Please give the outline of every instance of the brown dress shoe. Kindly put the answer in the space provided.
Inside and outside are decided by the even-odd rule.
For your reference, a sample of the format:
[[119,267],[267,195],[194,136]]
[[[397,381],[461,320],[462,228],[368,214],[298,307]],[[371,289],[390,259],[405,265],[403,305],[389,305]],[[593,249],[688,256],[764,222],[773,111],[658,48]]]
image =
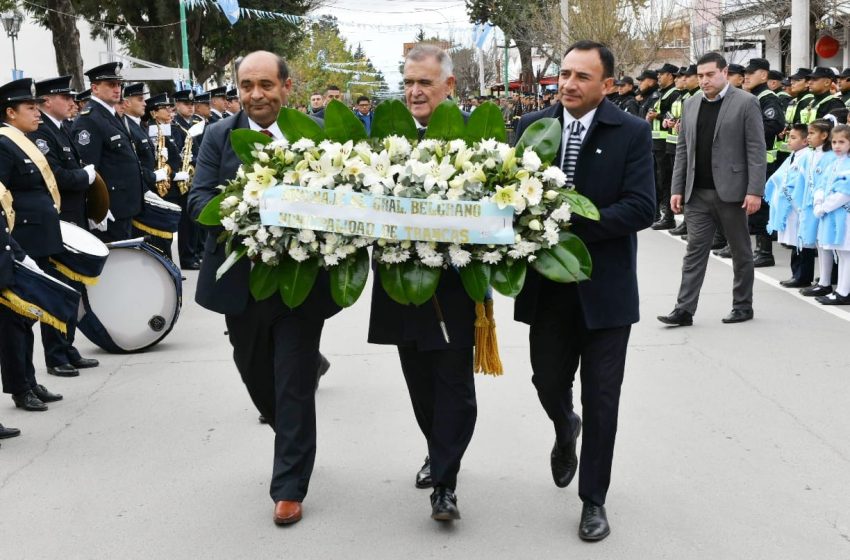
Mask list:
[[284,525],[293,524],[301,520],[302,516],[302,507],[300,502],[283,500],[276,502],[274,514],[274,523],[277,525]]

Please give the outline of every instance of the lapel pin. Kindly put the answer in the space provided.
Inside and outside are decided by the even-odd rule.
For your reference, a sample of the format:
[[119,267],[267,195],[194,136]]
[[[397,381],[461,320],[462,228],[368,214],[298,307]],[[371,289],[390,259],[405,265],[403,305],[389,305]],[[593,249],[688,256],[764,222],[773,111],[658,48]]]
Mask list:
[[596,154],[601,154],[602,152],[602,150],[598,148],[596,150]]

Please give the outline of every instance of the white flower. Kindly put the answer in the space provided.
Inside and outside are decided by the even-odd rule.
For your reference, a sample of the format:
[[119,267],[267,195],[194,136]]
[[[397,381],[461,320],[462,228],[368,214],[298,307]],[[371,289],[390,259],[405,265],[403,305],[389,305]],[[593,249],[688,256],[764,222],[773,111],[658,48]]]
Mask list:
[[544,221],[544,232],[543,236],[548,245],[551,246],[556,245],[559,241],[559,233],[560,229],[556,221],[550,218]]
[[310,257],[308,253],[300,246],[295,246],[297,247],[290,248],[288,252],[291,258],[298,262],[302,262],[306,260]]
[[228,231],[236,231],[237,227],[235,220],[228,216],[221,219],[221,224],[224,229]]
[[449,142],[448,149],[449,153],[453,153],[458,152],[466,148],[466,142],[461,139],[457,139]]
[[543,172],[542,176],[543,180],[553,183],[557,186],[563,186],[566,182],[566,177],[562,170],[556,166],[548,166]]
[[564,202],[559,208],[552,212],[551,218],[559,222],[567,222],[570,220],[571,216],[570,206],[569,203]]
[[443,256],[440,254],[433,254],[435,255],[430,255],[426,257],[422,257],[421,262],[425,265],[432,268],[439,267],[443,265]]
[[270,157],[268,153],[264,150],[260,150],[262,151],[257,152],[257,159],[261,162],[265,163],[270,161]]
[[335,178],[340,174],[342,167],[334,162],[332,158],[327,154],[323,154],[318,160],[314,160],[309,162],[310,171],[303,172],[302,179],[302,185],[306,182],[306,186],[310,188],[332,188],[335,182]]
[[299,231],[297,238],[299,242],[304,243],[311,243],[316,240],[315,231],[307,229],[303,229]]
[[458,267],[463,267],[470,263],[471,257],[471,253],[463,249],[458,245],[451,245],[449,248],[449,254],[452,265]]
[[222,209],[226,209],[235,206],[239,203],[239,198],[235,196],[231,195],[223,199],[220,205]]
[[242,242],[247,249],[249,254],[256,252],[257,248],[257,244],[255,240],[251,237],[245,237]]
[[394,159],[407,157],[411,152],[411,146],[408,140],[404,137],[392,135],[385,138],[383,143],[386,150],[388,151],[390,158]]
[[294,151],[302,152],[310,149],[315,147],[315,142],[308,138],[302,138],[297,141],[291,146]]
[[519,192],[523,195],[530,205],[535,206],[541,202],[543,191],[543,185],[536,177],[530,177],[525,179],[520,183]]
[[497,149],[497,144],[498,144],[496,140],[491,138],[480,142],[480,149],[489,151],[493,151]]
[[555,190],[546,190],[544,196],[547,200],[552,201],[556,199],[558,197],[559,193]]
[[268,248],[264,248],[261,253],[261,258],[263,262],[267,264],[275,260],[277,256],[275,251]]
[[481,259],[483,263],[490,264],[498,264],[502,259],[502,254],[497,250],[485,252],[481,255]]
[[284,233],[284,229],[282,227],[278,226],[271,226],[269,229],[272,235],[275,239],[282,237]]
[[280,149],[285,151],[289,146],[289,142],[284,136],[284,138],[273,140],[268,146],[274,150]]
[[493,197],[493,203],[494,201],[501,210],[508,206],[512,206],[516,209],[523,200],[521,195],[517,193],[513,186],[502,187],[498,186],[495,194]]
[[500,160],[504,162],[510,159],[515,156],[515,148],[503,143],[499,143],[496,148],[496,151],[498,155]]
[[334,266],[338,265],[339,261],[339,256],[334,253],[332,254],[327,254],[323,256],[324,261],[327,266]]
[[539,157],[535,151],[530,149],[526,149],[523,154],[522,159],[522,167],[529,171],[534,172],[538,171],[542,163]]
[[534,231],[541,231],[542,229],[542,225],[539,220],[535,219],[532,219],[528,224],[529,229],[533,230]]
[[264,227],[260,227],[257,231],[254,236],[258,243],[264,243],[268,240],[269,236],[268,231]]

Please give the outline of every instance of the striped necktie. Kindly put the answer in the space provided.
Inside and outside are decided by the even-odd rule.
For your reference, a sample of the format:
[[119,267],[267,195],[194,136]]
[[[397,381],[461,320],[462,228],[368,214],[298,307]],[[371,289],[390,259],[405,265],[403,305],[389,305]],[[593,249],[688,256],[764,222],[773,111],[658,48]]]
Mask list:
[[574,176],[576,165],[582,142],[581,135],[584,127],[580,121],[576,120],[571,123],[569,128],[570,132],[564,151],[562,170],[565,174],[567,184],[572,183]]

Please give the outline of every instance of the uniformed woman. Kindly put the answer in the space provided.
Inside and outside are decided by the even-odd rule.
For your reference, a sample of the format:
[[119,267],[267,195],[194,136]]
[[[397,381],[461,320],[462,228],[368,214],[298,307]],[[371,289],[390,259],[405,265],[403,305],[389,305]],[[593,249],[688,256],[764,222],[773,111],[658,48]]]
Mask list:
[[[40,116],[34,82],[27,77],[0,86],[0,181],[12,193],[16,227],[10,232],[23,251],[43,269],[50,268],[48,258],[63,251],[59,220],[60,199],[55,180],[42,153],[25,135],[38,129]],[[34,346],[33,321],[21,317],[4,308],[4,315],[0,348],[0,368],[2,372],[3,392],[11,394],[16,406],[31,411],[42,411],[47,409],[46,403],[61,400],[62,396],[50,392],[36,381],[32,359]],[[60,333],[55,330],[55,337],[61,337]]]

